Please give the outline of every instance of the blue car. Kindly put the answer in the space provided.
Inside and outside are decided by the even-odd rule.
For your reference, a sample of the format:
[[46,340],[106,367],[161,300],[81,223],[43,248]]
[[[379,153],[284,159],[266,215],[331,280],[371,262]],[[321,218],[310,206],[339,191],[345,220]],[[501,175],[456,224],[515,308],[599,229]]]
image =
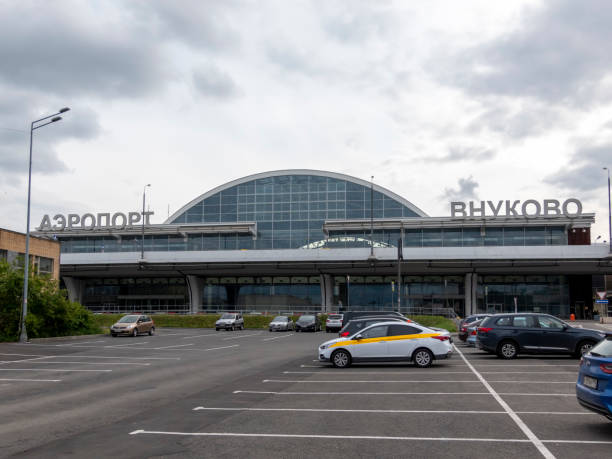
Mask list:
[[612,421],[612,335],[608,335],[605,339],[591,349],[590,352],[584,354],[580,362],[578,380],[576,384],[576,391],[578,402],[584,407],[599,414],[602,414]]

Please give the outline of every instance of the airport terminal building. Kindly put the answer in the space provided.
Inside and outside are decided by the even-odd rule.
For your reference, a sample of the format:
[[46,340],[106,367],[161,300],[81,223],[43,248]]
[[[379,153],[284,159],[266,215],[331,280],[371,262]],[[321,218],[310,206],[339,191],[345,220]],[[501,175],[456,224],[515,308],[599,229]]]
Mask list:
[[150,212],[68,214],[44,217],[35,234],[58,239],[61,245],[60,276],[71,298],[98,312],[208,312],[226,310],[285,312],[340,311],[358,309],[400,310],[409,313],[456,313],[461,316],[474,312],[542,311],[566,318],[572,312],[578,317],[592,317],[596,291],[605,290],[604,274],[612,274],[612,259],[607,244],[591,244],[590,227],[596,215],[582,212],[582,204],[577,199],[451,203],[450,217],[430,217],[408,200],[378,185],[342,174],[311,170],[285,170],[256,174],[226,183],[195,198],[161,224],[150,224]]

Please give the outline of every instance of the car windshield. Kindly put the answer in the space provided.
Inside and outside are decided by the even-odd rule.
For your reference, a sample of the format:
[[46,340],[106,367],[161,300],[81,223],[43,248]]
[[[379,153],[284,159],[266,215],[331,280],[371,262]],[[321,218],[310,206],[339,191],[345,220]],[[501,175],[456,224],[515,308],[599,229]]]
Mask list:
[[591,354],[595,356],[608,357],[612,357],[612,337],[608,337],[608,338],[602,341],[591,349]]
[[224,313],[221,317],[221,319],[234,319],[236,315],[234,314],[228,313]]
[[137,322],[137,321],[140,316],[133,315],[129,315],[121,318],[118,322],[121,323],[133,323]]
[[273,319],[273,322],[284,322],[288,321],[288,318],[284,316],[278,316]]
[[314,316],[310,315],[303,315],[305,316],[301,316],[298,320],[298,322],[307,322],[314,321]]

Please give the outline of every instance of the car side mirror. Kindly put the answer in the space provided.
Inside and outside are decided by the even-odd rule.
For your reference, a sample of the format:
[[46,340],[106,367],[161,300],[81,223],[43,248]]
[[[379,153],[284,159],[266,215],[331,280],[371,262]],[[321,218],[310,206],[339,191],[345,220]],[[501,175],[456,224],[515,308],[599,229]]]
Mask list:
[[564,324],[562,327],[563,331],[565,331],[569,329],[569,326]]
[[361,340],[363,338],[361,334],[359,334],[355,336],[354,339],[357,340]]

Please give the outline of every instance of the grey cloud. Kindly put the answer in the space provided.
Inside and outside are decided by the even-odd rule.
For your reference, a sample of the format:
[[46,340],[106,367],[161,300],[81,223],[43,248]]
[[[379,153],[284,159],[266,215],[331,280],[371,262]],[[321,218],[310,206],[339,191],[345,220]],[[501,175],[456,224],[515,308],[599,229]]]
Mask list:
[[522,27],[503,37],[466,51],[452,59],[440,72],[441,78],[474,94],[481,95],[491,94],[533,98],[549,102],[575,104],[594,100],[603,79],[609,74],[612,63],[612,55],[605,44],[612,42],[612,9],[606,0],[588,0],[577,2],[571,0],[547,1],[543,8],[526,10],[522,22]]
[[[0,171],[0,186],[17,187],[27,179],[30,123],[34,120],[54,113],[63,105],[54,98],[33,93],[23,93],[8,91],[0,85]],[[100,132],[97,116],[93,111],[85,106],[72,106],[72,110],[62,115],[61,121],[34,131],[33,142],[33,174],[55,174],[67,172],[70,168],[59,158],[58,145],[63,141],[70,139],[86,140],[95,138]]]
[[560,110],[555,110],[535,104],[522,103],[519,108],[512,108],[499,101],[495,103],[491,101],[486,105],[490,107],[469,123],[467,130],[473,133],[478,133],[486,129],[496,132],[502,133],[511,138],[516,139],[537,135],[546,131],[565,122],[563,115]]
[[147,18],[147,22],[156,24],[161,35],[165,38],[178,40],[193,47],[204,48],[211,50],[224,50],[236,48],[240,43],[240,37],[234,25],[233,17],[237,14],[243,2],[226,0],[218,1],[185,0],[178,2],[162,0],[145,0],[136,2],[128,1],[125,6],[133,11],[135,15]]
[[0,60],[4,63],[0,69],[0,81],[21,88],[49,92],[66,96],[92,93],[101,96],[115,96],[132,97],[145,94],[162,78],[163,59],[154,41],[150,39],[137,27],[109,26],[108,30],[89,30],[83,27],[69,14],[56,4],[43,15],[30,10],[37,9],[37,5],[13,3],[12,11],[4,11],[0,21]]
[[460,178],[458,181],[458,188],[446,188],[442,196],[445,199],[451,201],[458,201],[477,198],[475,191],[479,184],[474,180],[472,176],[465,178]]
[[439,156],[431,156],[416,158],[423,162],[446,162],[469,161],[484,161],[493,159],[496,153],[492,149],[477,147],[451,146],[446,154]]
[[546,177],[544,181],[557,187],[563,189],[582,192],[587,195],[592,193],[606,184],[606,176],[603,167],[612,167],[612,142],[604,144],[579,148],[572,156],[568,164],[557,172]]
[[360,43],[374,36],[382,36],[390,33],[400,23],[395,14],[387,7],[391,5],[387,2],[377,2],[345,0],[332,2],[326,1],[319,2],[318,6],[322,8],[324,16],[322,20],[323,29],[331,36],[339,41],[347,43],[354,42]]
[[222,99],[232,98],[240,95],[241,91],[231,77],[226,73],[212,66],[208,66],[194,71],[193,78],[194,85],[203,95],[215,98]]

